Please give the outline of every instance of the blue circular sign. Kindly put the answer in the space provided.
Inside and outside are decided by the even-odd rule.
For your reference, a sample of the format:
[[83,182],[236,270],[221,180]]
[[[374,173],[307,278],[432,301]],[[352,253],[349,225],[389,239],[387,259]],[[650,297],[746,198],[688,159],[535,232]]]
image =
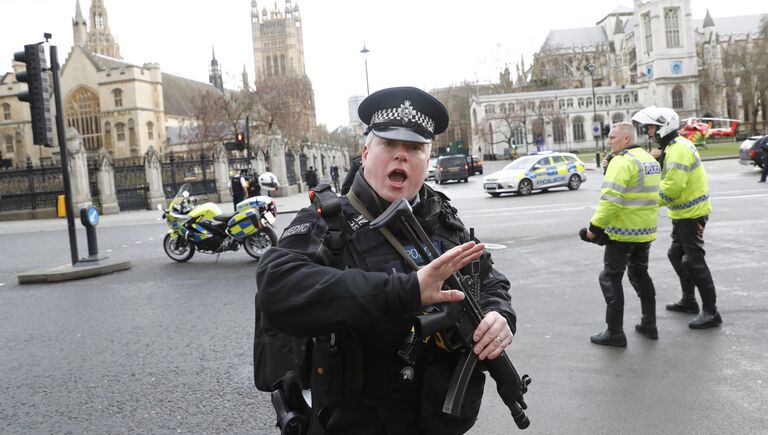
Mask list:
[[87,211],[87,218],[91,226],[95,227],[98,224],[99,220],[99,214],[98,210],[94,207],[90,207]]

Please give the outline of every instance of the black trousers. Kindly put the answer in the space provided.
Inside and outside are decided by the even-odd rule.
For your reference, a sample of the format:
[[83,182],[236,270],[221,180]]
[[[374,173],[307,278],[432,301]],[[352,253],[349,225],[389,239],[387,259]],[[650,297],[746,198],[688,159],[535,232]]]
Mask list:
[[673,228],[671,236],[672,242],[668,252],[668,257],[680,280],[683,299],[695,299],[695,289],[698,288],[703,308],[710,313],[716,313],[716,291],[710,271],[705,260],[703,233],[709,216],[704,216],[696,219],[684,219],[672,220]]
[[616,331],[623,330],[624,295],[622,281],[625,270],[627,270],[628,277],[641,302],[641,307],[644,320],[651,321],[655,324],[655,287],[648,273],[648,260],[651,243],[634,243],[612,241],[605,246],[604,261],[604,268],[599,277],[599,282],[607,305],[606,310],[606,321],[609,330]]
[[[760,181],[766,181],[766,177],[768,176],[768,158],[764,157],[763,161],[763,165],[761,174]],[[764,151],[765,155],[763,156],[768,156],[768,151]]]

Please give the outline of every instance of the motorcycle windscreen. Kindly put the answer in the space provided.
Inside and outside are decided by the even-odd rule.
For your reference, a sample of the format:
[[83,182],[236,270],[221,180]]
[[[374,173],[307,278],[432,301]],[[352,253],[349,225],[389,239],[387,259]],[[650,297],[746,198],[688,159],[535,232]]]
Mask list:
[[257,232],[259,227],[258,225],[259,215],[254,209],[249,209],[244,212],[234,215],[227,224],[230,232],[236,239],[243,239]]

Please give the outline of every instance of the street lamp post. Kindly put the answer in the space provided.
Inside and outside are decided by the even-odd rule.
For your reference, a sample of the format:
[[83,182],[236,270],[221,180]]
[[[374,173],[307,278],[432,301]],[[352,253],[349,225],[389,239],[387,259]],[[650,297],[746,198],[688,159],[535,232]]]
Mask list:
[[367,60],[367,54],[371,51],[366,48],[365,43],[364,44],[364,45],[360,52],[360,53],[364,54],[365,64],[366,85],[367,96],[368,95],[370,94],[369,87],[368,73]]
[[[592,63],[587,64],[587,69],[590,74],[591,80],[592,93],[593,99],[592,98],[593,116],[593,135],[595,139],[595,148],[598,149],[598,139],[596,135],[594,135],[594,123],[597,122],[596,113],[596,101],[594,83],[594,73],[596,66]],[[604,150],[604,143],[603,145],[603,152]],[[602,130],[601,133],[602,136]]]

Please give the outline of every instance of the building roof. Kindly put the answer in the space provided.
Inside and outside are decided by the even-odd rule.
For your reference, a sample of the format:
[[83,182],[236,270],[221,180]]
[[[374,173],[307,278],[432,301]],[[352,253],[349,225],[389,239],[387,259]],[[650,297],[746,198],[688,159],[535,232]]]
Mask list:
[[[760,24],[763,17],[768,16],[768,14],[758,14],[754,15],[750,15],[726,17],[714,18],[715,31],[722,37],[732,35],[757,34],[760,30]],[[705,20],[693,20],[693,24],[698,32],[702,32],[706,17]]]
[[134,67],[141,68],[140,66],[134,65],[124,61],[94,53],[84,48],[80,47],[87,58],[93,63],[97,70],[102,71],[113,68]]
[[213,92],[219,94],[219,90],[210,84],[197,81],[166,73],[162,73],[163,93],[164,107],[166,115],[177,116],[192,116],[195,114],[194,103],[196,97],[205,92]]
[[551,30],[542,46],[542,50],[560,49],[592,46],[596,46],[606,42],[607,38],[603,27],[593,27],[566,29],[561,29]]

